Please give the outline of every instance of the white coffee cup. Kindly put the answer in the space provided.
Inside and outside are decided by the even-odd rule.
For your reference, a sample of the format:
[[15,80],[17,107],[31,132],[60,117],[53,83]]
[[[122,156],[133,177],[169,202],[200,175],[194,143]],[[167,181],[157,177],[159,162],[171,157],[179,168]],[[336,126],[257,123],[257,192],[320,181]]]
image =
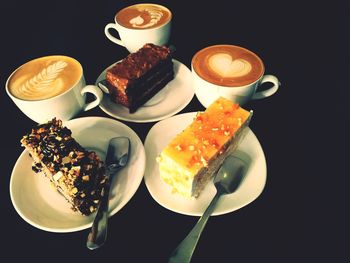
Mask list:
[[[191,65],[195,91],[196,96],[203,106],[207,107],[219,97],[224,97],[242,105],[251,100],[266,98],[276,93],[280,85],[278,78],[272,75],[264,75],[265,68],[261,59],[254,53],[244,48],[232,45],[215,45],[203,49],[197,52],[193,57]],[[259,91],[259,87],[266,82],[272,83],[271,87],[267,89]]]
[[[103,93],[97,86],[91,85],[86,85],[81,64],[75,59],[65,56],[57,55],[59,56],[48,56],[35,59],[24,64],[15,70],[9,77],[6,82],[6,92],[20,110],[31,119],[38,123],[43,123],[48,121],[55,117],[62,120],[68,120],[72,118],[82,111],[87,111],[99,105],[103,97]],[[92,93],[96,98],[92,102],[86,103],[86,93]]]
[[[155,4],[138,4],[129,6],[117,12],[114,19],[116,23],[110,23],[106,25],[104,31],[107,38],[113,42],[126,48],[131,53],[135,52],[147,43],[152,43],[156,45],[166,45],[170,39],[172,14],[169,9],[163,6]],[[110,29],[114,29],[118,32],[120,39],[116,38],[110,33]],[[149,21],[145,19],[148,17],[152,19]]]

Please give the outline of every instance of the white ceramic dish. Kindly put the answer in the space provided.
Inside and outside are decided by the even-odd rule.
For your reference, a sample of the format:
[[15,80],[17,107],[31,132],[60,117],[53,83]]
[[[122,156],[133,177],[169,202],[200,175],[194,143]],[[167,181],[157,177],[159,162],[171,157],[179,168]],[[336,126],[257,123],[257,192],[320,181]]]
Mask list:
[[[25,149],[19,157],[13,169],[10,182],[10,193],[12,202],[16,210],[21,217],[30,224],[40,229],[52,232],[71,232],[85,229],[91,226],[95,214],[88,216],[83,216],[76,212],[72,211],[68,203],[50,184],[49,180],[41,174],[36,174],[31,170],[32,160]],[[112,216],[125,206],[132,197],[138,188],[142,180],[145,168],[145,153],[143,145],[141,141],[134,131],[127,126],[113,119],[96,117],[88,117],[70,120],[63,124],[72,130],[72,136],[84,147],[89,150],[94,150],[103,161],[110,137],[125,136],[129,138],[131,143],[131,149],[130,158],[126,167],[117,174],[112,182],[110,197],[109,215]]]
[[[143,106],[138,109],[135,113],[130,114],[127,108],[111,101],[108,94],[104,93],[103,99],[99,106],[107,114],[118,119],[133,122],[152,122],[164,119],[177,113],[187,106],[194,96],[194,91],[191,72],[185,65],[178,61],[173,59],[174,67],[174,79],[171,81],[151,99]],[[96,85],[101,80],[105,79],[107,69],[113,66],[113,64],[101,73],[96,81]]]
[[[161,180],[159,173],[159,168],[156,159],[162,150],[170,141],[174,137],[192,122],[196,114],[193,112],[177,115],[159,122],[152,127],[147,136],[145,142],[146,160],[145,183],[151,195],[159,204],[168,209],[181,214],[197,216],[201,216],[216,192],[213,183],[209,183],[197,199],[190,200],[172,192],[171,187]],[[260,195],[264,188],[266,180],[266,173],[267,173],[265,157],[261,145],[253,132],[249,129],[248,133],[239,146],[235,154],[245,161],[249,166],[244,180],[238,190],[232,194],[223,196],[218,202],[212,215],[220,215],[234,211],[248,204],[254,200]]]

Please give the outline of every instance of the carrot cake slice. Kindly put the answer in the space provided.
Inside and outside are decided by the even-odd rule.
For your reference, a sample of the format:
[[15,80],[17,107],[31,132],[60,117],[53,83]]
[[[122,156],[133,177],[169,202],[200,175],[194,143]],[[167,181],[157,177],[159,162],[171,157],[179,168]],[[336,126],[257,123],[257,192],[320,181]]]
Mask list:
[[160,175],[163,180],[173,188],[173,191],[178,193],[187,198],[198,197],[200,193],[217,171],[227,155],[233,153],[246,133],[246,128],[249,124],[252,113],[240,107],[239,105],[221,97],[214,102],[203,112],[199,112],[191,124],[173,139],[170,142],[162,151],[157,159],[159,165]]

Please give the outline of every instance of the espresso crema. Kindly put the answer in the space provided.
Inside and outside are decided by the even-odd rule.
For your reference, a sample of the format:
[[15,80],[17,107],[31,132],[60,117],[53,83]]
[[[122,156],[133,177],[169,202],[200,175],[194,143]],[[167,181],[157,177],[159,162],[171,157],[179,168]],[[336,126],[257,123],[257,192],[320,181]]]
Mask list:
[[63,93],[77,84],[82,75],[82,68],[79,62],[72,58],[58,55],[59,56],[48,56],[32,60],[23,65],[14,72],[8,83],[9,92],[16,97],[23,100],[41,100],[51,98]]
[[116,18],[117,23],[125,27],[135,29],[144,29],[155,28],[165,24],[171,19],[171,14],[170,10],[162,6],[154,4],[139,4],[127,7],[121,10],[117,13]]
[[203,49],[196,53],[192,60],[192,66],[196,73],[202,78],[207,81],[217,85],[231,87],[237,87],[247,85],[256,81],[264,74],[264,65],[260,58],[252,52],[244,48],[232,45],[215,45]]

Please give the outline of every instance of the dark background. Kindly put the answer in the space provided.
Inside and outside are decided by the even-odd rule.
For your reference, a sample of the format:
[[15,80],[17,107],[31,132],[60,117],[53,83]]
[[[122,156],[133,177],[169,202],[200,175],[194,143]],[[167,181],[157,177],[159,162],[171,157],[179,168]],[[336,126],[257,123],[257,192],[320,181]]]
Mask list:
[[[349,243],[346,213],[350,205],[344,204],[349,198],[344,179],[350,175],[345,167],[348,155],[349,113],[347,106],[349,84],[350,4],[334,1],[327,3],[299,1],[216,1],[153,1],[167,6],[173,13],[173,25],[171,43],[177,47],[175,58],[190,67],[191,58],[196,51],[208,45],[225,43],[243,46],[257,53],[265,61],[266,73],[277,75],[282,84],[277,94],[267,99],[248,103],[244,108],[255,110],[251,127],[261,143],[267,159],[267,183],[264,191],[257,200],[242,209],[226,215],[210,218],[193,257],[193,262],[318,262],[344,262]],[[22,149],[18,140],[35,124],[19,111],[6,94],[4,86],[7,78],[14,69],[33,58],[53,54],[62,54],[74,57],[82,63],[87,83],[93,83],[103,69],[127,55],[127,50],[111,42],[104,35],[104,26],[112,21],[117,10],[137,1],[13,1],[1,2],[1,58],[1,135],[2,139],[0,192],[2,235],[2,256],[15,262],[23,258],[31,262],[58,261],[100,262],[108,260],[112,262],[166,262],[170,253],[197,222],[198,218],[174,213],[158,205],[149,194],[143,182],[134,196],[124,208],[110,219],[108,242],[97,251],[89,251],[85,246],[87,230],[72,233],[60,234],[47,232],[37,229],[26,223],[14,210],[9,196],[9,183],[12,169]],[[136,131],[143,142],[149,129],[154,123],[139,124],[124,122]],[[195,97],[182,112],[196,111],[203,109]],[[80,116],[107,116],[98,108]]]

